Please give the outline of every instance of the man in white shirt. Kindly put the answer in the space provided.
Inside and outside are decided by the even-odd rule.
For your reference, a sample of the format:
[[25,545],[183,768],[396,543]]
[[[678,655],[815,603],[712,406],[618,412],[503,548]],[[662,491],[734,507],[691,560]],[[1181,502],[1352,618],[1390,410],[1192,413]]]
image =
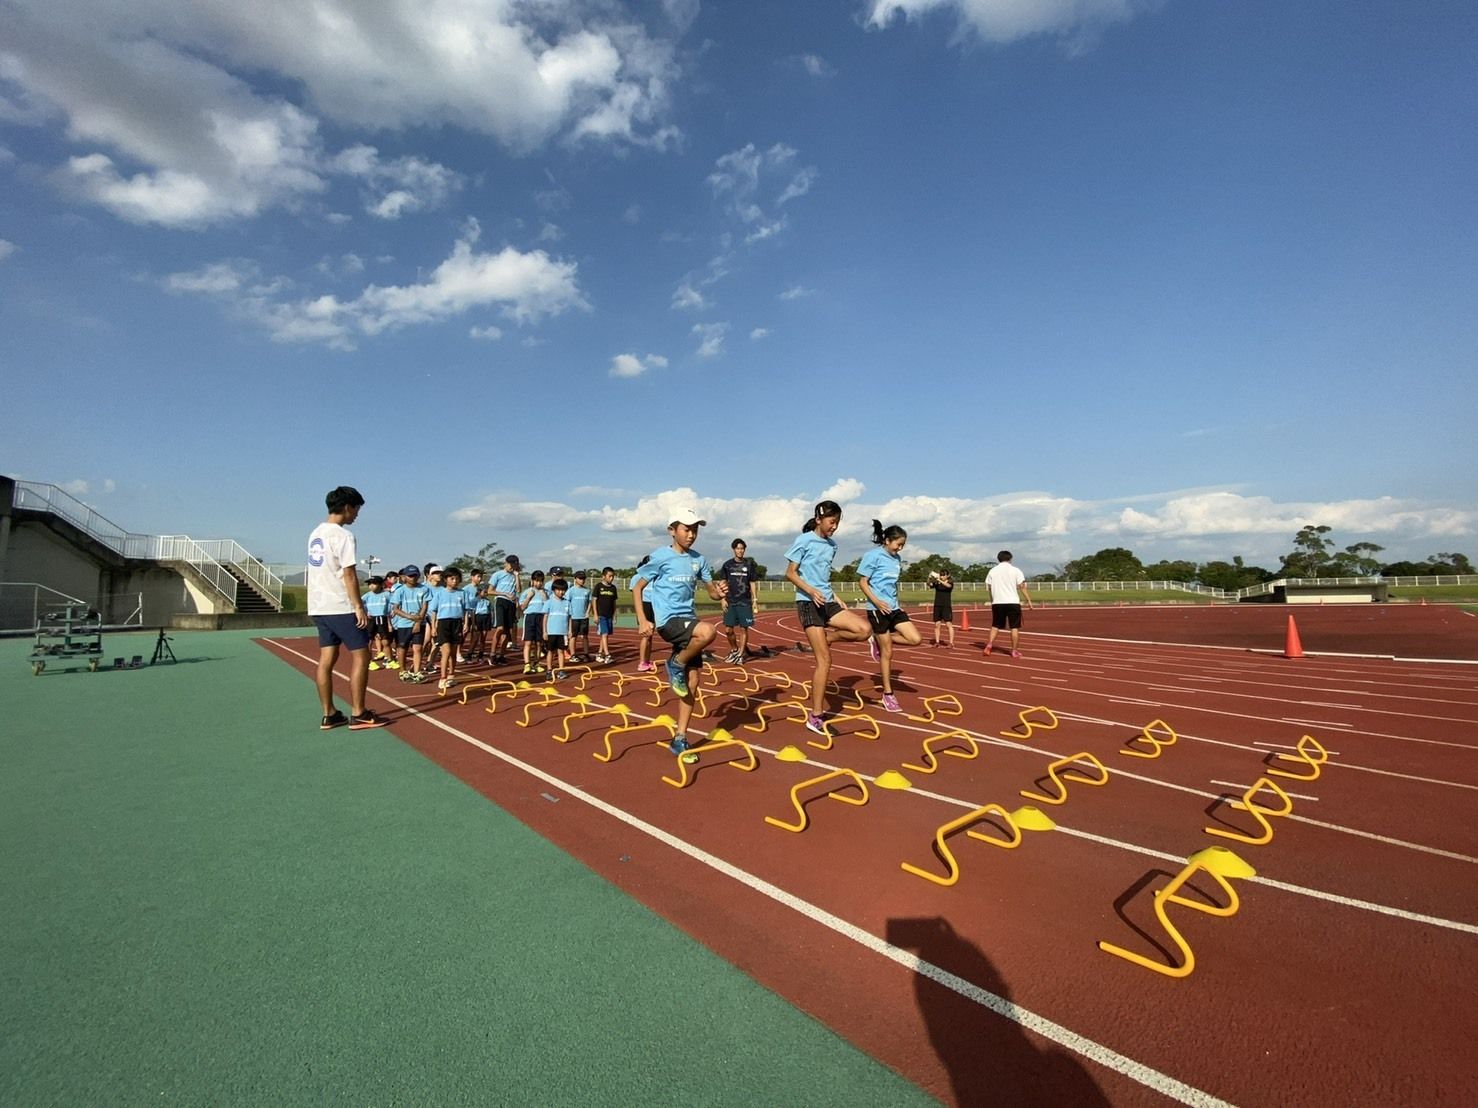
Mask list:
[[1010,657],[1020,657],[1019,640],[1022,612],[1021,599],[1025,598],[1028,607],[1033,607],[1026,584],[1026,577],[1012,562],[1012,552],[1005,550],[998,552],[998,564],[987,573],[986,582],[991,598],[992,627],[983,654],[990,655],[999,630],[1006,629],[1010,631]]
[[[326,495],[327,519],[310,533],[306,576],[308,613],[318,629],[320,656],[317,672],[317,687],[322,709],[321,730],[328,730],[348,723],[351,730],[382,727],[388,722],[365,707],[369,668],[369,620],[360,592],[356,569],[357,550],[353,534],[347,529],[357,518],[365,498],[353,487],[339,486]],[[333,672],[341,645],[349,651],[351,715],[347,718],[335,707],[333,697]]]

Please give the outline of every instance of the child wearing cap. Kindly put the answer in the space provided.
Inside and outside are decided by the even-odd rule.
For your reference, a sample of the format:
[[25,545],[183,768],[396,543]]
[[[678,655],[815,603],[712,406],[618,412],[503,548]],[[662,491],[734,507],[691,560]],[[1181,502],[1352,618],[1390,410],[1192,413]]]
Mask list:
[[453,567],[442,572],[444,584],[433,589],[431,607],[435,614],[435,639],[440,656],[438,692],[444,696],[455,682],[455,675],[466,610],[460,570]]
[[[391,625],[397,645],[397,662],[401,670],[400,679],[405,682],[419,682],[425,679],[421,671],[423,643],[422,628],[429,604],[430,589],[421,582],[419,568],[408,564],[400,573],[401,581],[391,595]],[[411,657],[411,666],[406,668],[408,650]]]
[[501,569],[493,573],[489,581],[487,591],[493,601],[492,621],[493,631],[491,650],[492,656],[491,660],[494,665],[506,664],[505,648],[512,642],[516,624],[519,593],[519,572],[522,564],[516,555],[507,555]]
[[704,582],[712,599],[724,600],[727,586],[713,580],[708,561],[692,548],[701,526],[707,523],[691,509],[680,510],[668,527],[672,545],[654,551],[638,570],[632,585],[640,633],[649,640],[655,627],[642,606],[648,590],[656,618],[655,631],[674,649],[665,667],[669,681],[678,699],[677,728],[668,749],[688,762],[697,761],[697,755],[686,753],[698,743],[689,741],[686,731],[691,718],[693,699],[687,672],[701,660],[704,649],[716,638],[713,626],[698,621],[694,601],[697,582]]
[[579,662],[589,655],[589,608],[592,595],[591,590],[586,587],[587,573],[582,570],[575,573],[573,585],[568,589],[567,596],[570,606],[571,623],[570,636],[570,663]]

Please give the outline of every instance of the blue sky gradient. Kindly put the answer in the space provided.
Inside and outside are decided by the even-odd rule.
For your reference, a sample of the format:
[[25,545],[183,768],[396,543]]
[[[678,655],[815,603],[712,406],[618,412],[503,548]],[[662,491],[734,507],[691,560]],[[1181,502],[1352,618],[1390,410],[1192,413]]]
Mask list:
[[941,552],[968,564],[1009,545],[1029,574],[1110,545],[1145,558],[1231,558],[1273,566],[1303,523],[1329,523],[1340,546],[1367,539],[1404,558],[1478,547],[1478,456],[1471,431],[1478,384],[1478,6],[1466,3],[916,0],[714,3],[323,0],[317,22],[288,0],[235,9],[202,0],[3,0],[0,45],[0,364],[7,399],[0,472],[63,485],[130,530],[234,537],[270,561],[296,561],[328,487],[353,483],[367,495],[360,544],[391,562],[445,559],[493,541],[535,563],[628,564],[659,543],[673,508],[692,503],[713,522],[699,548],[716,555],[738,533],[774,565],[818,497],[844,501],[841,561],[861,554],[873,515],[910,530],[909,557]]

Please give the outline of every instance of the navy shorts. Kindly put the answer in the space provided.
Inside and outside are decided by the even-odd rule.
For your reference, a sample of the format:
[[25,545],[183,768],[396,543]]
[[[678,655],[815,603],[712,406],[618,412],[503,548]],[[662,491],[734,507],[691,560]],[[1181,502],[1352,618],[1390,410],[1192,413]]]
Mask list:
[[754,623],[752,606],[747,602],[735,602],[731,601],[724,610],[723,617],[723,626],[728,627],[752,627]]
[[320,647],[335,647],[341,645],[352,651],[367,649],[369,642],[369,630],[358,626],[355,615],[351,613],[330,615],[314,615],[312,619],[317,627]]
[[795,605],[802,629],[816,627],[825,628],[833,618],[843,610],[841,604],[835,601],[828,602],[823,609],[811,600],[798,600]]
[[392,630],[397,644],[402,647],[409,647],[417,637],[415,626],[406,626],[404,627],[397,627]]

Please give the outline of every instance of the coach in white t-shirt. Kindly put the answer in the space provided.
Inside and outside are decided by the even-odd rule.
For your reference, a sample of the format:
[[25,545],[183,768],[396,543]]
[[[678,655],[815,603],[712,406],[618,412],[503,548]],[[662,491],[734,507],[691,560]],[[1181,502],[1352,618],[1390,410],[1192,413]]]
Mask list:
[[1022,598],[1025,598],[1028,608],[1033,606],[1026,584],[1026,577],[1012,562],[1012,552],[1004,550],[998,553],[998,564],[987,573],[986,584],[991,596],[992,627],[983,653],[990,656],[999,629],[1010,629],[1011,657],[1020,657],[1019,640],[1022,612]]
[[[323,714],[320,729],[327,730],[346,724],[353,730],[384,726],[386,721],[364,707],[369,671],[369,620],[362,600],[356,569],[358,559],[355,538],[348,528],[357,518],[365,500],[355,488],[341,485],[328,493],[325,499],[329,516],[310,533],[306,576],[308,613],[318,629],[320,655],[317,673],[317,686]],[[342,645],[349,651],[351,715],[346,718],[333,704],[333,671]]]

